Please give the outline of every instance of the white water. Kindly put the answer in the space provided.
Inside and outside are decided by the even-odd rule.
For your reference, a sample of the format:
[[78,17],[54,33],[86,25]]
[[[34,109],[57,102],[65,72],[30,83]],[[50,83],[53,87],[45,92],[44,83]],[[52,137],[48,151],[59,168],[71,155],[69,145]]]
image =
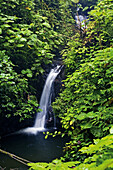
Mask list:
[[76,15],[75,18],[77,25],[80,26],[80,24],[82,28],[85,28],[87,23],[88,23],[88,19],[87,16],[80,15]]
[[[36,132],[45,131],[48,129],[45,129],[45,124],[46,116],[48,109],[48,105],[52,104],[51,103],[51,91],[52,85],[55,79],[60,72],[62,68],[62,66],[59,66],[55,67],[53,70],[52,68],[46,80],[42,94],[40,101],[40,106],[39,108],[43,111],[38,112],[36,117],[34,126],[33,127],[29,127],[21,130],[16,133],[23,133],[32,134],[36,135],[38,133]],[[54,117],[54,123],[55,125],[55,121],[56,121]]]
[[37,114],[34,126],[34,128],[44,129],[45,124],[46,116],[48,109],[48,105],[50,97],[50,95],[52,84],[57,76],[60,72],[61,70],[61,66],[59,66],[55,67],[53,70],[52,68],[46,80],[42,94],[40,102],[40,109],[42,109],[42,111],[38,113]]

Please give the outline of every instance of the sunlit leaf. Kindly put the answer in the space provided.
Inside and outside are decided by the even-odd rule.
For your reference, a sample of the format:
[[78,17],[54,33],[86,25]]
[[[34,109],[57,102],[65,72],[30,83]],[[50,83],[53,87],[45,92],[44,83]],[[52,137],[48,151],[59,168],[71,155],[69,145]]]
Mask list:
[[25,45],[23,44],[17,44],[17,47],[23,47]]

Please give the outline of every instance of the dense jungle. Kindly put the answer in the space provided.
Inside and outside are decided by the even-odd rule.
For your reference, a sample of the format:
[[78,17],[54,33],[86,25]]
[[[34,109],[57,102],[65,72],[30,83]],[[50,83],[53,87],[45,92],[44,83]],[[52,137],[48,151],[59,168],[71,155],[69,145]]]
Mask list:
[[[45,139],[49,136],[68,136],[70,140],[63,149],[64,153],[64,156],[49,163],[42,162],[32,163],[28,163],[28,170],[39,170],[43,169],[54,170],[66,170],[70,169],[81,170],[109,170],[113,169],[113,1],[111,0],[27,0],[1,0],[0,3],[0,100],[1,104],[0,111],[0,139],[2,136],[28,126],[32,124],[36,113],[40,111],[39,106],[39,102],[47,73],[49,68],[53,67],[58,61],[64,66],[63,71],[63,75],[57,95],[55,100],[52,104],[53,111],[60,122],[60,128],[51,133],[49,132],[45,132]],[[83,18],[81,21],[81,15]]]

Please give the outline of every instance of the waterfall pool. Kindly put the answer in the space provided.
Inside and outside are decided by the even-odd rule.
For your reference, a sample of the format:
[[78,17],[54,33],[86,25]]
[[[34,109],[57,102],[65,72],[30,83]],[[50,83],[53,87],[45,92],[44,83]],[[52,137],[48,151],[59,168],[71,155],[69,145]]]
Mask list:
[[[38,132],[36,135],[27,133],[24,133],[8,135],[8,136],[1,138],[0,143],[0,148],[6,151],[16,155],[20,157],[28,160],[32,162],[49,162],[57,158],[59,158],[64,155],[63,151],[63,148],[65,144],[68,140],[68,137],[61,138],[60,136],[55,137],[49,136],[46,140],[44,135],[43,132]],[[0,153],[0,168],[5,168],[5,170],[26,170],[29,168],[24,165],[11,158],[7,155]]]
[[[42,111],[38,113],[36,117],[35,124],[33,127],[29,127],[25,129],[20,130],[20,131],[4,137],[0,139],[0,148],[19,157],[27,160],[33,162],[49,162],[57,158],[59,158],[64,155],[63,154],[63,148],[65,144],[67,141],[67,137],[62,138],[59,136],[55,137],[49,136],[46,140],[44,133],[41,131],[47,131],[47,129],[45,129],[45,124],[48,111],[51,105],[51,91],[52,85],[55,79],[60,72],[63,66],[61,65],[58,66],[51,70],[46,80],[42,94],[40,102],[40,108]],[[11,170],[27,170],[28,168],[10,157],[9,156],[2,153],[0,153],[0,169]],[[49,131],[54,131],[55,126],[56,128],[54,116],[52,116],[52,111],[51,113],[51,117],[49,118],[52,118],[54,122],[54,127],[53,129],[49,129]]]

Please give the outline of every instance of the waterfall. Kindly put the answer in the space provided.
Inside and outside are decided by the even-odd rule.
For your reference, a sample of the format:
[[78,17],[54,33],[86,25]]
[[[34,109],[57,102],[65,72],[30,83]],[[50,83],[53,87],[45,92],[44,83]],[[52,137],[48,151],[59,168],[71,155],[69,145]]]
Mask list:
[[[33,127],[29,127],[21,130],[15,133],[23,133],[32,134],[36,135],[38,133],[36,132],[42,131],[46,131],[45,126],[46,116],[48,111],[48,107],[50,107],[51,103],[51,99],[52,93],[51,95],[52,85],[55,79],[60,72],[63,66],[60,65],[59,67],[59,65],[53,69],[52,68],[46,80],[43,90],[42,95],[40,101],[40,106],[39,108],[43,111],[38,112],[36,118],[35,123]],[[54,116],[54,126],[56,122],[55,117]]]
[[44,129],[45,124],[46,116],[48,109],[48,105],[50,104],[51,96],[50,98],[51,94],[51,91],[52,85],[55,79],[60,72],[62,68],[62,66],[59,66],[55,67],[53,70],[52,68],[46,80],[43,90],[39,105],[41,106],[39,108],[43,111],[38,112],[36,118],[34,126],[34,128]]

